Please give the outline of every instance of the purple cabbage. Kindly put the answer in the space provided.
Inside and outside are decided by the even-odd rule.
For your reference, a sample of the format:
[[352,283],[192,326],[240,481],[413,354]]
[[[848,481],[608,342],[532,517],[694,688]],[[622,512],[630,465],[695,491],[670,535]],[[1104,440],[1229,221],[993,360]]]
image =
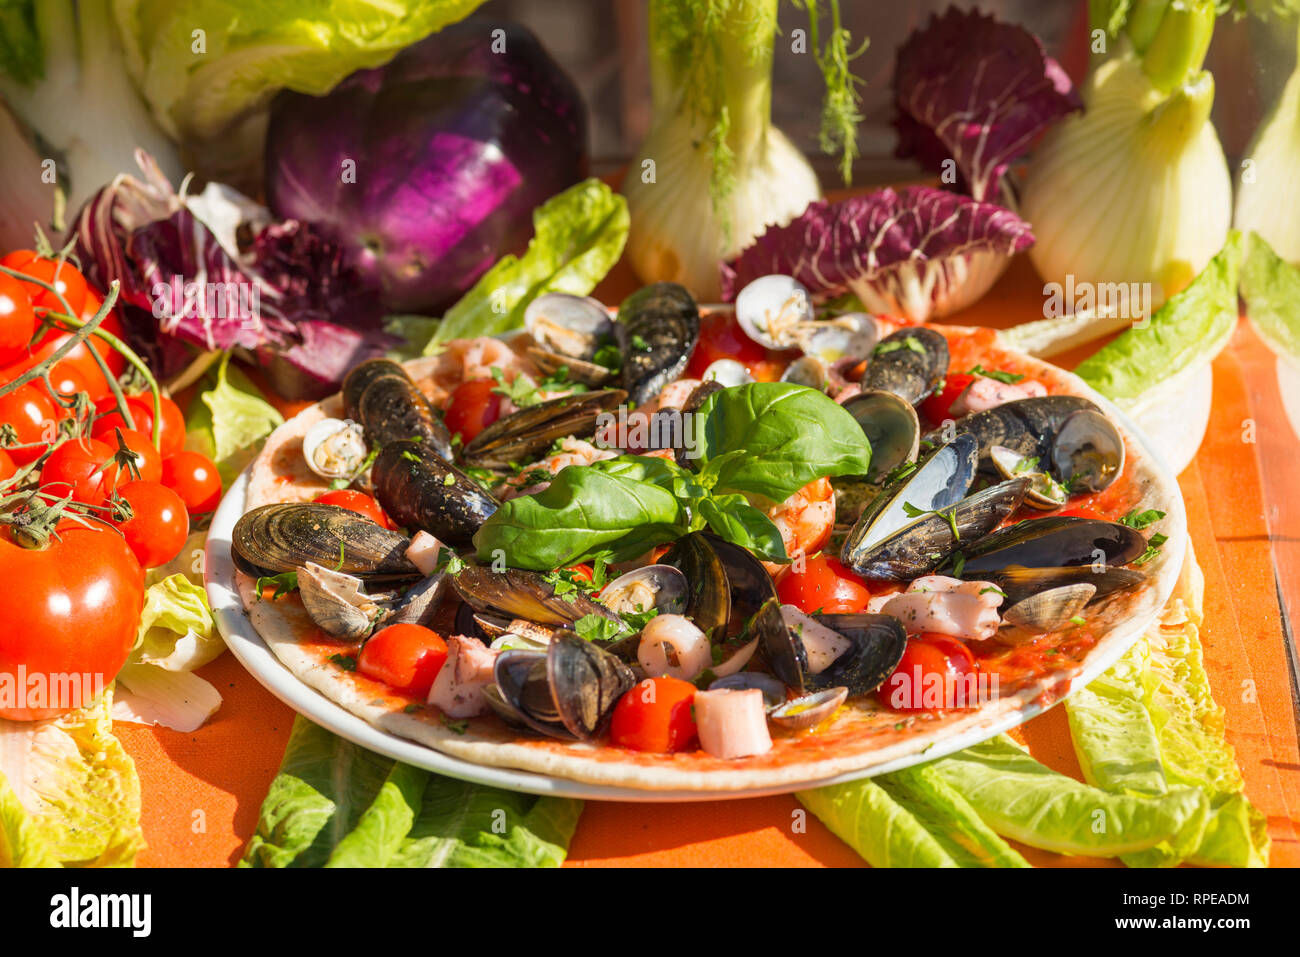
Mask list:
[[1020,27],[997,21],[993,16],[951,7],[908,38],[897,52],[893,83],[899,138],[895,155],[915,158],[930,170],[941,171],[945,160],[953,158],[969,193],[975,200],[998,201],[1002,176],[1014,160],[1025,154],[1042,130],[1082,105],[1063,70],[1045,52],[1037,37]]
[[320,398],[336,390],[348,368],[395,345],[398,340],[384,333],[376,288],[344,264],[342,248],[307,224],[294,221],[273,222],[264,208],[225,187],[211,186],[197,197],[178,195],[146,154],[138,155],[146,183],[124,175],[94,196],[78,215],[76,253],[88,280],[102,289],[115,279],[121,284],[119,301],[129,342],[161,377],[178,373],[192,357],[191,346],[204,350],[235,350],[262,363],[278,392],[290,399]]
[[531,234],[531,210],[585,176],[586,115],[576,88],[527,29],[506,23],[470,21],[446,28],[400,53],[387,66],[355,72],[322,98],[283,91],[271,105],[266,152],[266,187],[269,206],[277,217],[308,221],[342,245],[348,265],[379,285],[382,303],[390,310],[437,313],[460,297],[504,253],[522,250]]
[[785,227],[770,227],[736,258],[722,267],[723,297],[730,302],[747,283],[768,274],[789,275],[802,283],[819,302],[852,292],[871,312],[903,316],[918,321],[962,307],[969,290],[976,288],[977,272],[1031,246],[1034,240],[1029,225],[1012,212],[991,203],[981,203],[963,195],[927,187],[909,187],[901,190],[885,189],[833,203],[816,201]]

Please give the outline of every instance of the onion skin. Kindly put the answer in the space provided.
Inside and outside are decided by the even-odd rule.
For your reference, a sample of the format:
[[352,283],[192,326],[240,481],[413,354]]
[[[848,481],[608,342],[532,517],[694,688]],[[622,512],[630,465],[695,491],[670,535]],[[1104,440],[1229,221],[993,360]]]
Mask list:
[[[383,305],[391,310],[438,312],[459,297],[504,253],[522,250],[531,234],[531,212],[545,200],[582,179],[586,168],[587,119],[577,88],[526,29],[513,24],[473,21],[449,27],[402,52],[385,67],[355,72],[322,98],[284,91],[272,102],[266,149],[267,202],[277,216],[311,221],[344,246],[347,262],[380,286]],[[494,52],[494,31],[504,31],[505,53]]]

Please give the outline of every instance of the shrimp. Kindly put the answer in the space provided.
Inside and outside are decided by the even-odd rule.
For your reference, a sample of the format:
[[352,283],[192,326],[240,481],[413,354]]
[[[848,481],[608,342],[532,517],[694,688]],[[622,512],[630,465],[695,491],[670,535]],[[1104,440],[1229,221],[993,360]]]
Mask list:
[[[825,543],[831,534],[835,518],[835,494],[828,478],[821,478],[803,487],[781,503],[769,507],[764,511],[780,531],[787,554],[792,558],[813,553]],[[787,566],[764,562],[770,574],[776,575]]]
[[618,451],[599,448],[589,442],[571,437],[561,439],[561,451],[539,461],[506,480],[507,489],[504,498],[509,498],[541,492],[550,484],[549,478],[542,478],[538,473],[554,476],[569,465],[589,465],[597,461],[618,457]]
[[633,454],[647,454],[652,450],[645,446],[666,441],[670,444],[676,444],[681,431],[668,425],[656,429],[653,419],[655,413],[670,409],[680,409],[702,381],[697,379],[679,379],[667,385],[654,397],[632,411],[625,411],[607,420],[597,431],[596,444],[609,448],[622,448]]
[[464,382],[476,379],[493,378],[493,369],[500,369],[505,381],[512,382],[517,375],[524,374],[536,379],[539,373],[530,361],[513,350],[506,342],[490,337],[478,337],[471,339],[458,339],[448,342],[441,353],[425,387],[432,401],[441,406],[455,389]]
[[968,581],[931,574],[914,580],[906,592],[891,598],[880,611],[900,619],[909,634],[932,632],[951,636],[963,640],[986,640],[995,634],[1000,624],[999,608],[1004,594],[993,583],[985,581]]

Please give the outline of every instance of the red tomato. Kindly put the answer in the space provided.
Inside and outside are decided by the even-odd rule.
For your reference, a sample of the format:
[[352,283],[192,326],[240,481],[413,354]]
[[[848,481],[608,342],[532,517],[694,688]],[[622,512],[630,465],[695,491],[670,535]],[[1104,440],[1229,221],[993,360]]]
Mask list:
[[[177,454],[183,450],[186,432],[185,419],[177,403],[167,396],[160,396],[161,423],[160,450],[164,457]],[[151,422],[152,426],[152,416],[153,402],[151,394],[145,394],[141,397],[150,410]],[[152,434],[147,430],[141,429],[148,434]]]
[[[17,465],[25,465],[37,459],[45,450],[45,446],[55,439],[60,412],[43,388],[30,382],[0,398],[0,436],[12,430],[13,443],[6,443],[6,450]],[[27,448],[19,448],[15,446],[31,446]]]
[[[0,258],[0,265],[20,271],[27,275],[55,286],[74,311],[73,315],[80,316],[88,295],[88,287],[80,272],[69,262],[52,260],[41,257],[31,250],[17,250]],[[64,308],[57,295],[34,283],[23,283],[27,287],[32,307],[37,310],[46,310],[62,312]]]
[[152,403],[151,396],[144,394],[126,396],[126,403],[134,424],[128,425],[122,415],[117,409],[117,401],[111,393],[95,401],[96,415],[92,428],[92,437],[102,439],[104,434],[112,435],[113,427],[131,428],[147,436],[152,436]]
[[428,628],[412,624],[395,624],[382,629],[366,640],[358,658],[358,668],[362,674],[420,698],[426,698],[448,655],[447,646],[443,638]]
[[820,611],[827,613],[857,613],[864,610],[871,595],[870,589],[848,569],[835,559],[820,553],[805,560],[804,570],[799,572],[792,568],[778,583],[777,590],[782,603],[795,605],[808,614]]
[[153,568],[166,563],[178,555],[189,533],[189,522],[184,503],[174,491],[155,481],[134,481],[122,485],[117,491],[118,496],[129,505],[132,513],[129,519],[113,522],[120,530],[140,564],[146,568]]
[[123,469],[124,481],[142,480],[149,482],[160,482],[162,478],[162,459],[149,437],[141,432],[122,428],[115,428],[103,432],[96,430],[92,436],[116,451],[120,450],[122,443],[134,457],[134,473],[130,468]]
[[[84,342],[72,349],[60,363],[72,366],[84,377],[92,402],[110,393],[109,386],[91,352],[91,348],[98,352],[112,373],[117,375],[125,370],[126,360],[107,343],[93,335],[88,344]],[[22,358],[14,366],[21,371],[51,356],[73,333],[51,328],[41,335],[32,350],[22,353]],[[119,337],[124,334],[118,314],[114,311],[109,313],[98,327]],[[95,307],[83,313],[83,318],[90,319],[98,305],[98,300],[92,292],[89,296]]]
[[75,501],[97,506],[103,505],[120,481],[119,469],[114,461],[114,449],[106,443],[93,439],[67,439],[57,447],[44,462],[41,472],[41,486],[48,498],[57,499],[71,494]]
[[975,376],[963,373],[951,373],[946,376],[945,385],[937,392],[925,399],[920,405],[920,409],[930,422],[937,425],[952,417],[951,406],[965,389],[975,380]]
[[569,567],[565,570],[570,572],[573,578],[591,583],[594,582],[594,571],[590,565],[584,563]]
[[358,513],[380,525],[390,528],[393,526],[375,499],[358,490],[343,489],[325,492],[313,500],[318,503],[338,506]]
[[759,381],[777,381],[790,361],[790,355],[768,349],[747,336],[730,311],[720,311],[708,314],[701,319],[700,335],[685,372],[686,377],[700,379],[709,365],[720,359],[732,359],[741,363]]
[[950,636],[932,633],[925,633],[909,638],[902,660],[876,693],[881,701],[896,711],[919,711],[975,705],[968,695],[973,689],[965,677],[974,674],[977,668],[973,654],[964,643]]
[[69,520],[59,524],[58,535],[45,549],[27,549],[15,544],[6,532],[0,532],[0,580],[22,583],[22,599],[0,603],[0,675],[10,676],[0,686],[16,687],[17,666],[22,665],[29,679],[34,675],[46,675],[47,700],[43,704],[30,700],[31,680],[25,707],[0,707],[0,719],[29,720],[52,717],[82,705],[114,679],[134,644],[144,598],[143,571],[122,536],[107,526],[85,527]]
[[90,387],[85,378],[75,365],[62,361],[51,368],[49,375],[50,381],[55,391],[65,397],[71,396],[82,392],[89,393]]
[[180,495],[191,515],[200,514],[214,510],[220,501],[222,489],[220,476],[214,463],[201,453],[184,450],[162,459],[162,483]]
[[497,383],[491,379],[474,379],[463,382],[452,392],[444,416],[444,424],[453,435],[460,434],[463,443],[470,443],[485,428],[500,417],[502,396],[494,391]]
[[17,467],[12,458],[8,453],[0,448],[0,483],[13,476],[17,472]]
[[697,733],[696,723],[692,713],[692,704],[696,689],[690,682],[670,677],[646,678],[637,684],[620,699],[613,712],[610,729],[611,743],[633,750],[660,753],[687,750],[695,744]]
[[0,364],[7,364],[21,357],[37,328],[38,320],[34,312],[25,285],[6,274],[0,273]]

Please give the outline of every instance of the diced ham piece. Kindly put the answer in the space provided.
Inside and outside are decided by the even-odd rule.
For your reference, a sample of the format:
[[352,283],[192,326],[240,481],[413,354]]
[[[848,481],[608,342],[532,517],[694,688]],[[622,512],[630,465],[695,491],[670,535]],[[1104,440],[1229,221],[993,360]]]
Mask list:
[[958,397],[951,406],[951,413],[958,417],[987,410],[1008,402],[1025,398],[1045,396],[1048,392],[1043,384],[1034,380],[1028,380],[1013,384],[1001,382],[997,379],[979,376]]
[[936,575],[916,579],[903,594],[893,596],[881,609],[882,613],[898,618],[909,634],[933,632],[965,640],[986,640],[996,633],[1000,623],[999,611],[1004,595],[993,583],[985,581],[967,581]]
[[429,694],[428,703],[435,706],[450,718],[467,718],[482,714],[489,709],[482,690],[494,680],[493,673],[497,652],[490,649],[476,638],[456,635],[447,638],[448,657],[439,671]]
[[405,555],[426,577],[432,575],[437,569],[438,557],[442,547],[437,538],[424,530],[419,530],[413,537],[411,543],[406,550]]
[[693,702],[699,740],[704,751],[716,757],[727,759],[763,754],[773,748],[764,710],[762,690],[753,688],[744,690],[724,689],[696,692]]

